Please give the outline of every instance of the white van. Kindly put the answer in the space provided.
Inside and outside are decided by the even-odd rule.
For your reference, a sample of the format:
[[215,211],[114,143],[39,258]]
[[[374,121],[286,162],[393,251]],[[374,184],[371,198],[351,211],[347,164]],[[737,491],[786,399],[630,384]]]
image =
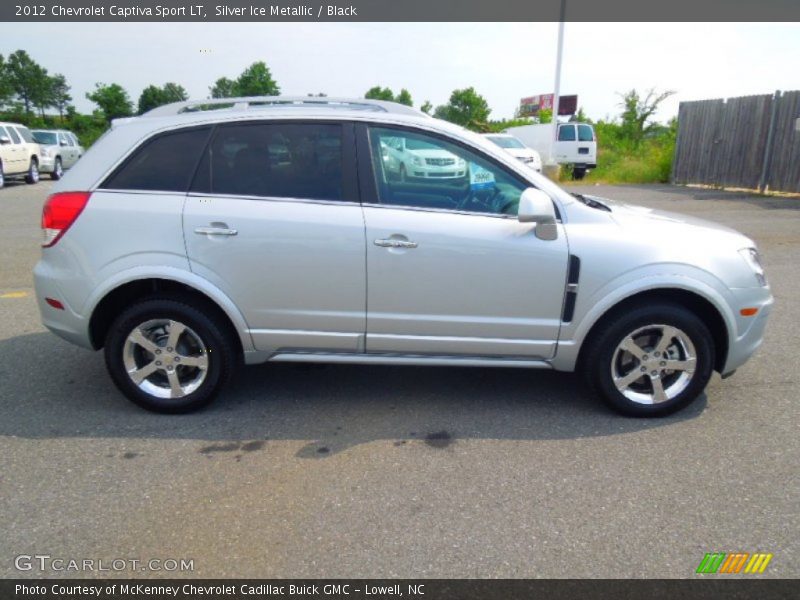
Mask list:
[[[553,157],[558,164],[565,164],[572,165],[572,171],[574,179],[582,179],[587,170],[597,168],[597,147],[596,136],[593,128],[589,123],[570,123],[558,124],[558,131],[553,150]],[[535,149],[544,157],[549,157],[552,132],[552,124],[536,124],[509,128],[505,132],[515,136],[529,147]]]

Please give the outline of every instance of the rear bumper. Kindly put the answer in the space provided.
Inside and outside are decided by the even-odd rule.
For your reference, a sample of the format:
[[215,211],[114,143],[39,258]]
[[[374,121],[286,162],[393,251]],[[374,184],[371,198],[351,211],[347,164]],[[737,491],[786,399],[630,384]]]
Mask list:
[[[43,324],[52,332],[62,338],[72,343],[88,349],[93,349],[90,338],[88,320],[77,314],[65,299],[65,295],[59,288],[56,278],[49,273],[50,267],[43,261],[39,261],[34,269],[34,285],[37,301]],[[54,298],[63,304],[64,309],[58,309],[47,304],[45,298]]]

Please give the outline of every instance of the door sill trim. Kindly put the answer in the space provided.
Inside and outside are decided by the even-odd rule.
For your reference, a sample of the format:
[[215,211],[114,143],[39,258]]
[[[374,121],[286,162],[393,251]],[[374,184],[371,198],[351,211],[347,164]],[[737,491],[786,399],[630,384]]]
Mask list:
[[527,368],[552,369],[552,365],[547,361],[541,359],[463,356],[380,354],[329,353],[319,352],[282,352],[271,356],[269,362],[320,363],[398,365],[437,366],[511,367]]

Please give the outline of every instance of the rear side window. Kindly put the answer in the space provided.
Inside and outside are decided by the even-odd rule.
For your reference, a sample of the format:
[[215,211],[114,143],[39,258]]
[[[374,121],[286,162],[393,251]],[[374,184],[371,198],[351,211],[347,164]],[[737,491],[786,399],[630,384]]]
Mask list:
[[14,127],[9,126],[7,129],[12,141],[12,143],[16,144],[20,144],[21,140],[17,132]]
[[576,136],[575,129],[574,125],[563,125],[559,127],[558,140],[561,141],[576,141]]
[[143,144],[119,167],[107,178],[102,187],[108,189],[167,191],[186,192],[204,148],[210,132],[210,127],[200,127],[161,134]]
[[310,123],[245,123],[219,126],[200,165],[192,190],[198,192],[234,195],[339,201],[345,199],[343,160],[343,130],[341,124]]
[[578,137],[579,141],[584,142],[589,142],[594,141],[594,136],[592,126],[582,124],[578,126]]

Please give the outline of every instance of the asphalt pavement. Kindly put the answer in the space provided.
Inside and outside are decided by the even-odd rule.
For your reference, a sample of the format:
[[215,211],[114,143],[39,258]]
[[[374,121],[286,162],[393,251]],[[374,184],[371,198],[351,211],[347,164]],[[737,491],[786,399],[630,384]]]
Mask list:
[[636,420],[612,414],[569,374],[511,369],[360,366],[265,365],[246,368],[232,387],[204,412],[182,416],[151,415],[119,395],[106,373],[102,355],[73,347],[42,328],[32,290],[31,270],[38,256],[40,210],[51,184],[10,184],[0,192],[0,503],[0,577],[114,575],[15,569],[15,556],[39,554],[69,560],[192,560],[193,571],[175,572],[122,569],[120,576],[260,577],[691,577],[706,552],[769,552],[775,555],[763,577],[800,577],[800,395],[800,200],[666,186],[575,186],[577,190],[707,218],[738,229],[758,241],[777,302],[764,343],[757,355],[727,381],[714,376],[706,394],[689,409],[663,420]]

